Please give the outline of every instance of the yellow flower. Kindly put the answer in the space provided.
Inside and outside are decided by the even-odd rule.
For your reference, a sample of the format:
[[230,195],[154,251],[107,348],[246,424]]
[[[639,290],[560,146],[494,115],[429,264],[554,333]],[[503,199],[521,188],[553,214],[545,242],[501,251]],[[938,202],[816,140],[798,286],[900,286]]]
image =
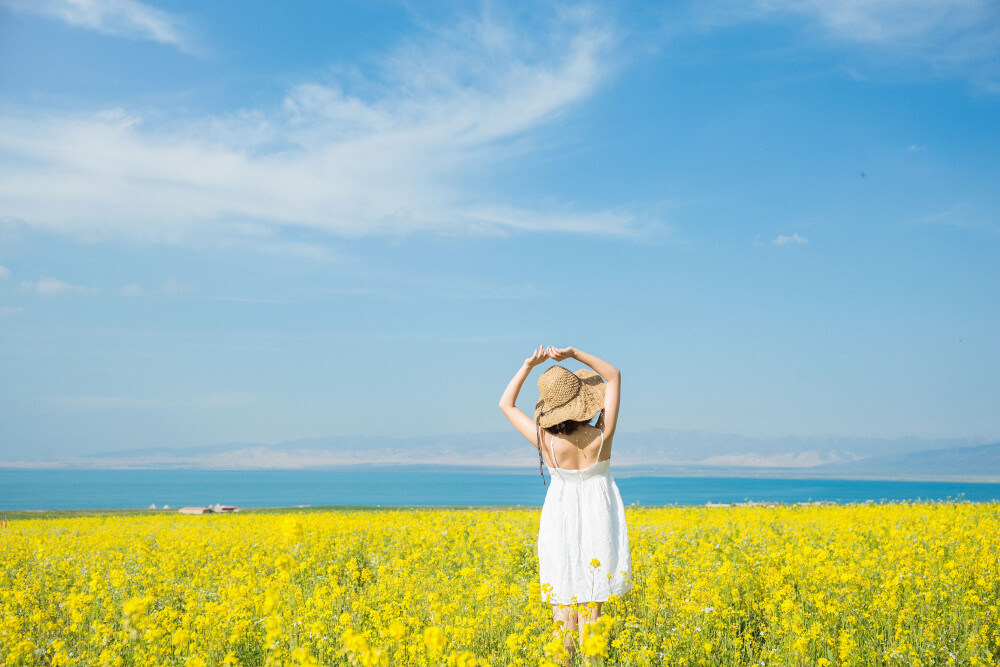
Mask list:
[[581,650],[584,655],[589,657],[602,656],[606,656],[607,646],[607,638],[598,633],[586,635],[581,646]]
[[601,561],[597,558],[593,558],[590,562],[590,566],[593,568],[600,568],[601,564]]
[[406,626],[398,620],[395,620],[390,623],[388,627],[388,632],[389,636],[395,639],[402,639],[406,633]]
[[583,639],[581,645],[581,650],[584,655],[589,657],[602,656],[607,656],[608,637],[614,620],[612,617],[606,615],[600,617],[596,621],[588,623],[583,626]]
[[568,650],[564,642],[564,632],[560,630],[544,646],[545,655],[553,661],[556,662],[564,661],[568,654]]
[[286,553],[281,553],[275,558],[275,563],[280,572],[290,572],[294,563],[292,556]]
[[144,598],[135,597],[127,601],[123,606],[123,614],[128,617],[137,618],[145,615],[152,601],[150,598]]
[[292,651],[291,656],[297,667],[319,667],[318,663],[313,659],[308,650],[304,647],[298,647]]
[[172,633],[171,638],[171,642],[173,646],[180,647],[187,646],[190,642],[190,638],[191,636],[189,631],[183,628],[179,628]]
[[436,626],[425,627],[423,634],[423,640],[428,650],[433,653],[441,650],[444,646],[446,642],[444,633],[440,627]]
[[[317,664],[359,667],[531,667],[562,663],[566,657],[546,597],[553,589],[539,580],[533,551],[538,529],[538,512],[516,509],[422,510],[234,514],[216,522],[174,515],[66,517],[14,521],[0,542],[0,659],[7,664],[104,665],[110,667],[214,664],[235,665],[244,654],[263,667],[298,667]],[[996,629],[1000,508],[996,503],[902,503],[840,506],[627,508],[633,571],[614,575],[635,585],[624,597],[609,596],[598,621],[584,625],[579,657],[644,667],[658,664],[739,665],[749,632],[758,655],[769,664],[873,664],[988,664],[1000,637]],[[594,584],[603,588],[607,574],[595,558]],[[953,656],[927,648],[950,646]]]
[[303,541],[305,535],[303,525],[295,516],[290,516],[285,518],[282,524],[282,535],[286,542],[294,544]]
[[476,667],[479,665],[479,661],[472,652],[465,651],[447,656],[446,665],[449,667]]

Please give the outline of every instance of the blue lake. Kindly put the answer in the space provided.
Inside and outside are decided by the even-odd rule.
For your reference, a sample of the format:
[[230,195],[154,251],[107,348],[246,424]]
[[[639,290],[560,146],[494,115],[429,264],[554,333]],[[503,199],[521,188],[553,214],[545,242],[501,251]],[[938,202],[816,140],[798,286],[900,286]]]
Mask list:
[[[339,506],[455,506],[508,505],[541,506],[546,490],[538,474],[481,470],[415,470],[411,468],[317,471],[53,470],[0,470],[0,510],[81,509],[137,509],[149,507],[226,504],[248,507]],[[732,477],[662,477],[618,476],[617,481],[625,504],[649,505],[696,505],[752,501],[791,503],[811,501],[831,501],[841,503],[960,499],[979,502],[1000,501],[1000,483],[738,478]]]

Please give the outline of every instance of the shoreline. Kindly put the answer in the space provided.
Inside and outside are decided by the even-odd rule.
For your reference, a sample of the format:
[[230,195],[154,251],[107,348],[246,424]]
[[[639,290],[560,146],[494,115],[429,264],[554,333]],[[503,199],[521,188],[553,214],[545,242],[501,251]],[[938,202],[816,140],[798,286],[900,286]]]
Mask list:
[[[908,482],[933,483],[1000,484],[1000,475],[942,474],[938,475],[914,474],[907,475],[853,474],[838,475],[812,471],[807,468],[764,468],[697,466],[631,466],[623,465],[614,467],[615,477],[625,479],[726,479],[810,481]],[[537,469],[521,466],[475,466],[424,464],[402,465],[352,464],[343,466],[292,468],[131,467],[43,467],[0,466],[0,473],[29,473],[138,472],[289,473],[356,472],[433,473],[460,474],[538,475]]]
[[[148,516],[159,515],[208,517],[254,514],[276,514],[334,512],[391,512],[414,511],[520,511],[541,512],[541,506],[527,505],[332,505],[320,506],[240,507],[237,512],[214,513],[199,515],[181,515],[176,508],[162,509],[120,508],[0,510],[0,519],[12,520],[43,519],[108,516]],[[636,503],[627,505],[626,509],[696,508],[711,509],[738,509],[800,507],[830,507],[920,505],[985,505],[1000,504],[1000,499],[978,501],[950,499],[880,500],[850,501],[840,502],[827,500],[794,502],[756,500],[729,503],[708,501],[700,504],[680,504],[643,505]]]
[[[220,504],[240,507],[242,512],[313,511],[323,507],[330,510],[439,509],[504,507],[541,508],[546,492],[535,470],[512,469],[436,467],[417,470],[410,468],[324,471],[158,470],[81,470],[0,471],[0,513],[31,515],[68,516],[83,512],[107,514],[173,512],[182,507],[205,507]],[[628,468],[615,471],[625,506],[658,507],[755,504],[788,505],[822,503],[859,505],[871,503],[964,502],[990,503],[1000,501],[1000,482],[987,479],[952,478],[910,479],[812,477],[794,473],[784,475],[738,474],[720,475],[718,470],[689,471],[679,476],[673,471]]]

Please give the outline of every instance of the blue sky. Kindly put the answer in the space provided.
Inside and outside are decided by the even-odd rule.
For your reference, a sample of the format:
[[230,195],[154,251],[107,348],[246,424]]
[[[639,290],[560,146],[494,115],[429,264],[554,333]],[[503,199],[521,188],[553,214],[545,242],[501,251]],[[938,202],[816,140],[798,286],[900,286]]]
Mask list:
[[[759,436],[810,435],[1000,439],[1000,7],[990,0],[920,0],[562,4],[347,2],[154,3],[131,0],[0,0],[0,461],[155,446],[184,446],[332,435],[470,433],[508,428],[495,403],[507,381],[534,344],[574,345],[604,357],[624,370],[622,431],[654,428],[703,429]],[[536,397],[532,378],[523,395],[526,410]]]

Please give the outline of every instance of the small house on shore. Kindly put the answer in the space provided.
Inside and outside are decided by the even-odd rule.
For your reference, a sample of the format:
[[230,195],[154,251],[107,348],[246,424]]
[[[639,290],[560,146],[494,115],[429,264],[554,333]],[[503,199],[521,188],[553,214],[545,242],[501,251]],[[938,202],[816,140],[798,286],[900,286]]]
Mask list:
[[238,506],[224,506],[220,504],[213,505],[215,506],[199,507],[190,506],[181,508],[177,511],[181,514],[189,514],[193,515],[215,513],[232,513],[240,511]]

